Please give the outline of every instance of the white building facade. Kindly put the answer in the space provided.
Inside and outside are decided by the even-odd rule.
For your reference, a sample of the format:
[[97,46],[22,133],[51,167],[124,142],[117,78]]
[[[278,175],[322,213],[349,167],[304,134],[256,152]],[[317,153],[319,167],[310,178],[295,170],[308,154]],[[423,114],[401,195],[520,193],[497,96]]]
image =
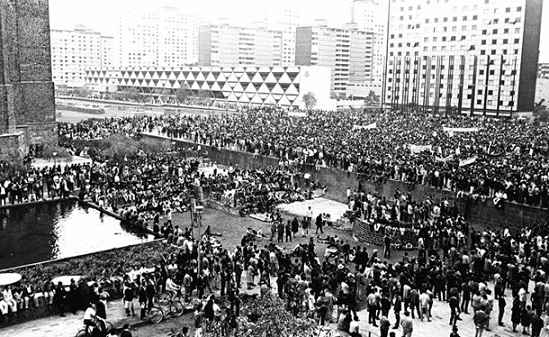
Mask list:
[[132,66],[182,66],[186,64],[195,64],[198,60],[198,36],[199,26],[205,22],[196,15],[184,13],[181,9],[173,7],[159,7],[153,2],[131,4],[121,9],[119,18],[118,51],[121,66],[127,67]]
[[281,66],[291,66],[295,65],[295,55],[296,33],[300,18],[300,12],[297,6],[297,0],[280,0],[274,1],[269,6],[265,14],[265,25],[266,29],[277,31],[281,31],[282,43],[282,53]]
[[384,71],[387,47],[387,32],[389,0],[354,0],[352,6],[352,21],[356,24],[358,29],[364,31],[373,33],[373,49],[372,74],[370,83],[368,85],[370,90],[374,91],[377,95],[381,95],[383,85]]
[[296,38],[296,66],[322,66],[331,68],[331,89],[332,95],[343,100],[351,96],[364,98],[368,93],[366,87],[372,76],[373,33],[361,31],[355,29],[333,28],[322,25],[298,27]]
[[280,66],[282,62],[282,36],[281,32],[254,28],[236,27],[228,25],[205,25],[200,27],[199,38],[199,59],[198,64],[201,66],[234,66],[238,65],[245,66]]
[[92,68],[112,66],[115,63],[113,50],[112,37],[104,36],[98,32],[88,29],[83,26],[77,26],[73,30],[61,30],[55,29],[50,31],[51,41],[52,69],[52,76],[53,82],[57,85],[64,85],[72,87],[80,87],[85,84],[85,70]]
[[534,102],[541,19],[542,0],[391,0],[387,63],[387,70],[383,97],[385,106],[398,109],[409,108],[426,111],[467,114],[508,115],[518,111],[531,111]]

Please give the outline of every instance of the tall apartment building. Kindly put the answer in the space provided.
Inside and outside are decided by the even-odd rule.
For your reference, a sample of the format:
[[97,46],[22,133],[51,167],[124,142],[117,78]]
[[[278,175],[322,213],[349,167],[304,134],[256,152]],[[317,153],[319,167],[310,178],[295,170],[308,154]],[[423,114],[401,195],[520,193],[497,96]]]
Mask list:
[[352,6],[352,20],[357,26],[359,30],[373,33],[374,40],[373,41],[372,79],[369,85],[371,90],[381,95],[383,83],[383,77],[385,64],[387,44],[387,32],[389,0],[354,0]]
[[312,26],[298,27],[296,37],[296,66],[323,66],[331,68],[331,95],[340,98],[346,98],[351,96],[355,98],[364,97],[368,95],[366,84],[371,80],[372,74],[373,32],[358,31],[355,26],[348,26],[344,28],[330,28],[323,24]]
[[262,66],[280,66],[282,62],[282,33],[278,31],[274,31],[263,29],[236,27],[228,25],[206,25],[200,27],[199,38],[199,58],[198,62],[200,66],[234,66],[239,65]]
[[297,0],[279,0],[271,3],[265,14],[265,27],[270,30],[279,31],[282,33],[282,66],[293,66],[295,63],[295,54],[296,32],[300,18],[300,12],[297,6]]
[[57,85],[65,85],[73,87],[78,87],[85,84],[85,70],[99,66],[103,68],[113,66],[115,62],[114,46],[112,37],[104,36],[99,32],[88,29],[78,24],[73,30],[51,30],[50,34],[51,38],[52,72],[52,80]]
[[183,12],[180,8],[159,6],[154,2],[143,2],[124,6],[120,13],[118,41],[118,51],[121,66],[125,67],[132,66],[138,67],[147,66],[173,67],[188,64],[195,64],[198,60],[198,36],[199,26],[204,23],[199,17]]
[[538,66],[538,77],[541,78],[549,78],[549,63],[539,63]]
[[531,111],[534,103],[541,23],[542,0],[391,0],[387,68],[384,97],[384,105],[396,108],[411,107],[426,111],[440,111],[476,114],[508,115],[518,111]]

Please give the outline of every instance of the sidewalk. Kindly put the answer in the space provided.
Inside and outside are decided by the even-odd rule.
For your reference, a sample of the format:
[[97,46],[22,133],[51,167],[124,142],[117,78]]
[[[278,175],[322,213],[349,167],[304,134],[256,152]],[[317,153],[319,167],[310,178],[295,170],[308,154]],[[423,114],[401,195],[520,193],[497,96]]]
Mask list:
[[[60,317],[59,315],[55,315],[8,326],[4,328],[0,328],[0,336],[19,337],[68,337],[75,336],[78,331],[83,327],[83,321],[84,311],[79,311],[75,316],[67,312],[65,317]],[[137,317],[127,317],[125,311],[122,299],[107,302],[107,319],[115,328],[119,328],[128,323],[132,327],[138,327],[147,324],[151,324],[148,319],[142,320],[139,317],[139,309],[136,310]],[[251,290],[246,290],[244,281],[244,285],[241,291],[250,294],[258,294],[260,289],[257,285]],[[271,291],[276,292],[276,285],[275,278],[271,278],[271,283],[275,288]],[[190,312],[193,310],[186,307],[185,312]],[[246,280],[244,271],[242,279]],[[213,291],[217,295],[219,291]],[[138,303],[134,301],[135,306]]]
[[[40,337],[44,336],[51,337],[64,337],[75,336],[79,329],[83,328],[83,320],[84,312],[80,311],[75,315],[67,313],[65,317],[61,317],[57,315],[24,322],[20,324],[16,324],[0,329],[0,335],[14,337]],[[139,319],[139,311],[137,317],[126,317],[125,311],[122,300],[108,302],[107,309],[107,320],[112,323],[115,327],[120,327],[126,323],[132,326],[144,324],[149,324],[147,320],[143,321]]]

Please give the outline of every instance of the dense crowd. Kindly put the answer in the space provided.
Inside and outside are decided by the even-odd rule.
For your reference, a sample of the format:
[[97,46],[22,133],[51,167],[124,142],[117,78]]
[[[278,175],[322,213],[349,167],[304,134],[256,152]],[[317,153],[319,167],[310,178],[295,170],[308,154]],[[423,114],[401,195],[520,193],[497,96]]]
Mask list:
[[[60,133],[73,138],[92,138],[97,135],[122,130],[128,133],[143,132],[161,133],[173,138],[183,138],[202,144],[277,157],[284,161],[294,161],[319,167],[326,166],[363,174],[370,180],[394,179],[504,199],[544,207],[549,206],[548,169],[549,171],[547,126],[536,126],[526,121],[505,119],[489,120],[479,118],[459,117],[445,118],[422,115],[388,113],[360,114],[356,112],[314,112],[305,117],[292,117],[276,112],[249,111],[245,114],[232,114],[212,116],[145,117],[97,120],[64,127]],[[368,125],[376,127],[362,128]]]
[[[2,181],[0,188],[0,203],[40,199],[45,191],[54,197],[80,188],[80,198],[89,198],[101,206],[111,208],[139,225],[153,218],[154,229],[180,251],[165,257],[152,273],[135,268],[119,272],[128,314],[134,313],[132,302],[139,302],[143,317],[155,300],[153,294],[167,292],[179,293],[187,303],[192,296],[203,298],[218,287],[221,297],[208,295],[196,308],[196,330],[202,329],[206,322],[223,321],[226,327],[232,326],[240,314],[241,288],[253,289],[257,284],[263,297],[275,290],[293,316],[317,319],[320,325],[334,321],[340,331],[354,337],[360,336],[357,312],[365,306],[369,314],[368,324],[379,328],[382,337],[388,336],[390,328],[401,328],[403,336],[412,336],[414,318],[434,320],[431,310],[435,300],[447,302],[450,315],[449,326],[457,327],[464,314],[471,314],[478,336],[495,324],[504,325],[504,319],[510,320],[514,331],[520,326],[524,333],[535,337],[546,331],[549,321],[548,245],[549,233],[545,223],[537,223],[513,233],[508,229],[474,231],[447,201],[413,200],[410,193],[395,191],[394,199],[388,200],[368,191],[348,191],[349,205],[358,221],[368,222],[372,229],[383,233],[383,255],[330,237],[308,237],[309,241],[288,251],[273,243],[261,245],[263,234],[250,231],[236,247],[224,247],[209,229],[199,242],[190,231],[172,223],[170,214],[188,209],[194,185],[201,186],[206,197],[223,201],[245,213],[272,212],[274,204],[311,197],[300,186],[296,173],[287,165],[261,170],[242,170],[234,166],[223,172],[214,168],[211,175],[197,173],[198,161],[184,161],[177,155],[143,153],[120,162],[114,161],[28,171]],[[395,179],[546,207],[549,201],[547,128],[516,120],[485,120],[377,113],[368,115],[320,112],[303,118],[289,117],[280,113],[252,112],[220,116],[136,117],[102,119],[60,126],[61,141],[77,153],[84,151],[72,140],[105,138],[116,133],[130,135],[146,132],[191,140],[196,143],[278,157],[282,163],[296,161],[303,165],[326,166],[359,173],[372,180]],[[282,219],[281,214],[274,213],[269,217],[279,242],[296,240],[298,219]],[[1,313],[30,306],[27,284],[16,289],[17,297],[5,288],[0,303]],[[402,259],[388,261],[394,248],[409,245],[418,253],[405,253]],[[308,213],[301,226],[323,225],[322,215]],[[56,293],[54,284],[45,290],[53,299]],[[320,244],[330,254],[316,255]],[[431,147],[416,152],[409,145]],[[228,300],[227,311],[221,311],[223,298]],[[444,127],[468,129],[448,132]],[[160,215],[166,216],[166,223],[160,224]],[[374,123],[375,127],[353,129]]]

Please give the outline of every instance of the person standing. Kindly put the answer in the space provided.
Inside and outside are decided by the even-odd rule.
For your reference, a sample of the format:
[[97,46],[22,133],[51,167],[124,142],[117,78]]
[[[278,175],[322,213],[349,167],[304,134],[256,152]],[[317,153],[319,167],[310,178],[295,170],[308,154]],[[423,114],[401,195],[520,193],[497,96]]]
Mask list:
[[544,325],[544,322],[542,318],[536,313],[535,312],[532,316],[531,321],[531,337],[540,337],[540,334],[542,329]]
[[413,321],[410,317],[410,313],[407,311],[404,312],[404,317],[403,317],[401,322],[401,326],[403,330],[403,337],[410,337],[412,336],[413,328]]
[[71,277],[69,288],[68,296],[68,301],[70,308],[72,314],[75,315],[78,309],[79,300],[78,299],[78,294],[79,294],[75,279]]
[[388,337],[388,335],[390,327],[390,323],[387,317],[388,316],[382,315],[380,319],[380,323],[379,328],[380,326],[380,337]]
[[429,310],[430,296],[425,292],[424,292],[419,296],[419,300],[421,308],[421,310],[420,317],[423,322],[423,317],[426,316],[428,321],[431,322],[430,314]]
[[475,337],[482,337],[482,335],[486,325],[486,323],[488,320],[488,316],[485,312],[486,309],[484,305],[481,305],[474,313],[474,315],[473,320],[476,328],[476,332]]
[[270,241],[274,241],[273,240],[277,235],[277,222],[273,220],[271,223],[271,234]]
[[299,222],[297,218],[298,217],[294,217],[291,223],[292,232],[293,234],[293,238],[295,239],[297,234],[299,230]]
[[450,320],[449,325],[453,325],[455,326],[459,317],[460,311],[459,306],[459,302],[458,298],[454,295],[452,295],[449,300],[450,314]]
[[277,243],[283,243],[284,241],[284,235],[285,227],[282,221],[279,221],[277,225],[277,232],[278,236]]
[[[306,214],[306,221],[307,219],[308,228],[311,228],[312,226],[313,212],[311,208],[311,206],[309,206],[307,211]],[[307,233],[308,235],[308,232]]]
[[499,310],[498,317],[498,325],[500,326],[504,326],[503,319],[505,307],[506,305],[505,296],[504,294],[500,294],[498,298],[498,306]]
[[309,234],[308,233],[309,223],[307,217],[303,217],[305,218],[302,221],[302,237],[304,237]]
[[291,222],[292,221],[288,220],[286,225],[285,228],[285,236],[286,242],[291,242],[292,240],[292,227]]
[[128,317],[130,317],[130,314],[134,316],[136,316],[133,302],[134,296],[134,292],[129,282],[126,281],[124,284],[123,293],[123,301],[125,310]]
[[377,315],[377,311],[379,307],[379,297],[375,291],[373,291],[368,295],[367,299],[368,307],[369,319],[368,323],[374,325],[372,326],[377,327],[376,320]]
[[56,305],[59,311],[61,317],[64,317],[65,306],[66,296],[66,292],[64,287],[61,282],[59,282],[55,290],[54,299],[54,303],[56,303]]
[[384,252],[383,250],[384,258],[390,259],[391,249],[391,238],[386,232],[383,239],[384,243]]
[[398,329],[398,328],[400,321],[400,313],[402,309],[402,298],[400,294],[400,289],[397,288],[394,302],[393,307],[396,321],[394,327],[393,325],[393,329]]
[[318,234],[319,229],[322,235],[323,233],[323,222],[322,215],[323,214],[319,213],[315,220],[316,226],[316,230],[315,234]]

